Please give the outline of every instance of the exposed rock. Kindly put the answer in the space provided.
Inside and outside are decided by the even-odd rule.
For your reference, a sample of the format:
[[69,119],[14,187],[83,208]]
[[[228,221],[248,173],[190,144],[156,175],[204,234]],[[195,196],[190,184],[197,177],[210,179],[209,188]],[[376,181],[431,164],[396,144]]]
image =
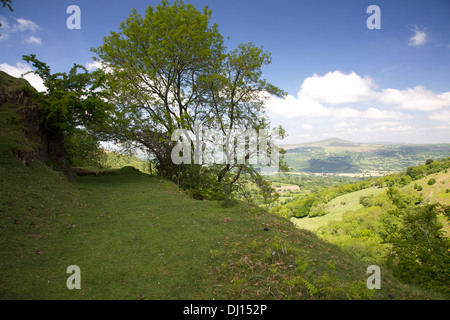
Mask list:
[[69,172],[69,167],[64,142],[64,134],[62,131],[56,132],[48,132],[41,124],[41,115],[37,103],[33,101],[31,93],[35,91],[25,79],[14,78],[4,72],[0,71],[0,108],[9,108],[20,116],[20,126],[26,138],[26,142],[23,147],[13,151],[16,157],[21,160],[24,164],[28,165],[37,159],[46,164],[56,167],[65,172]]

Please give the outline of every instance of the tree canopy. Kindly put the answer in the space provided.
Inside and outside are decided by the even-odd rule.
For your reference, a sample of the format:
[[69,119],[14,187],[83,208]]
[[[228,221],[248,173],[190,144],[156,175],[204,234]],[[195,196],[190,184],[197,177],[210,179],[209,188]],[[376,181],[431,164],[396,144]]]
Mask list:
[[[185,186],[199,190],[203,187],[212,189],[214,183],[223,185],[225,197],[239,177],[242,170],[257,178],[258,174],[250,164],[219,164],[204,168],[200,165],[175,165],[171,159],[171,152],[174,146],[170,136],[178,128],[193,133],[198,125],[203,129],[217,129],[225,135],[234,130],[261,130],[270,129],[263,102],[271,95],[282,97],[285,93],[262,78],[262,67],[271,62],[270,54],[251,43],[241,44],[236,49],[228,51],[216,24],[211,24],[211,10],[206,6],[202,13],[192,5],[177,1],[170,5],[168,1],[164,0],[155,8],[148,6],[144,18],[134,9],[125,21],[121,23],[119,32],[113,32],[105,38],[103,45],[93,49],[107,74],[108,99],[115,107],[115,125],[110,132],[118,142],[133,142],[147,149],[153,156],[161,174]],[[204,170],[214,171],[215,181],[205,182]],[[247,153],[246,160],[252,156]]]

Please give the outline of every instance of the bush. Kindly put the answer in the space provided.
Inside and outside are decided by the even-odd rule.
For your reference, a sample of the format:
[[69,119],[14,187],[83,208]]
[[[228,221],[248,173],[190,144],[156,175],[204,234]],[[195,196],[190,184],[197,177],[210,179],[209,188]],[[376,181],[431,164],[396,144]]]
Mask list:
[[436,182],[435,178],[431,178],[428,182],[428,185],[432,185],[436,183]]
[[65,137],[65,145],[68,157],[69,164],[72,166],[85,166],[104,167],[107,159],[106,153],[100,148],[100,143],[96,138],[84,131],[76,131],[76,132]]
[[361,205],[362,205],[366,208],[372,206],[373,201],[375,197],[373,196],[375,195],[369,195],[367,196],[361,196],[359,201]]

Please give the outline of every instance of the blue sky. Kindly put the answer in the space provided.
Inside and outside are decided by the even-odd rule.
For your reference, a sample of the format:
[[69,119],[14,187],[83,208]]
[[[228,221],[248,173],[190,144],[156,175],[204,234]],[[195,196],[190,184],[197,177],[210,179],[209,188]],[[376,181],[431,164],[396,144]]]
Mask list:
[[[231,50],[241,43],[250,41],[272,53],[272,64],[264,68],[264,78],[288,92],[286,100],[272,99],[267,102],[267,110],[273,125],[283,124],[289,135],[285,143],[305,142],[334,137],[360,142],[369,142],[450,143],[450,0],[387,0],[326,0],[186,0],[201,10],[207,4],[212,10],[212,21],[218,24],[222,35],[230,37],[226,44]],[[156,6],[160,1],[127,0],[80,0],[12,0],[13,12],[0,7],[0,20],[3,25],[0,29],[0,69],[17,76],[30,68],[20,60],[22,55],[33,53],[41,60],[49,64],[54,72],[68,71],[74,63],[91,66],[93,53],[89,49],[101,45],[103,37],[116,30],[134,8],[143,14],[148,5]],[[81,30],[69,30],[65,24],[70,15],[65,12],[70,5],[78,5],[81,10]],[[366,22],[371,15],[365,12],[370,5],[377,5],[380,9],[381,29],[367,29]],[[28,80],[38,88],[40,80],[29,76]]]

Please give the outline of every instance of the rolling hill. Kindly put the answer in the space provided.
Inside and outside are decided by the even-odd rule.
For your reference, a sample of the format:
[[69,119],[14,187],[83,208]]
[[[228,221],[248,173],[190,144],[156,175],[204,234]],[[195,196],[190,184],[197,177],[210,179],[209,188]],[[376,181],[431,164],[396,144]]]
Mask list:
[[293,172],[304,172],[326,174],[350,174],[364,176],[379,176],[395,172],[403,171],[408,167],[418,165],[425,162],[428,159],[440,159],[450,156],[450,144],[379,144],[359,143],[333,138],[320,141],[302,144],[281,145],[287,152],[285,156],[287,163],[291,167]]

